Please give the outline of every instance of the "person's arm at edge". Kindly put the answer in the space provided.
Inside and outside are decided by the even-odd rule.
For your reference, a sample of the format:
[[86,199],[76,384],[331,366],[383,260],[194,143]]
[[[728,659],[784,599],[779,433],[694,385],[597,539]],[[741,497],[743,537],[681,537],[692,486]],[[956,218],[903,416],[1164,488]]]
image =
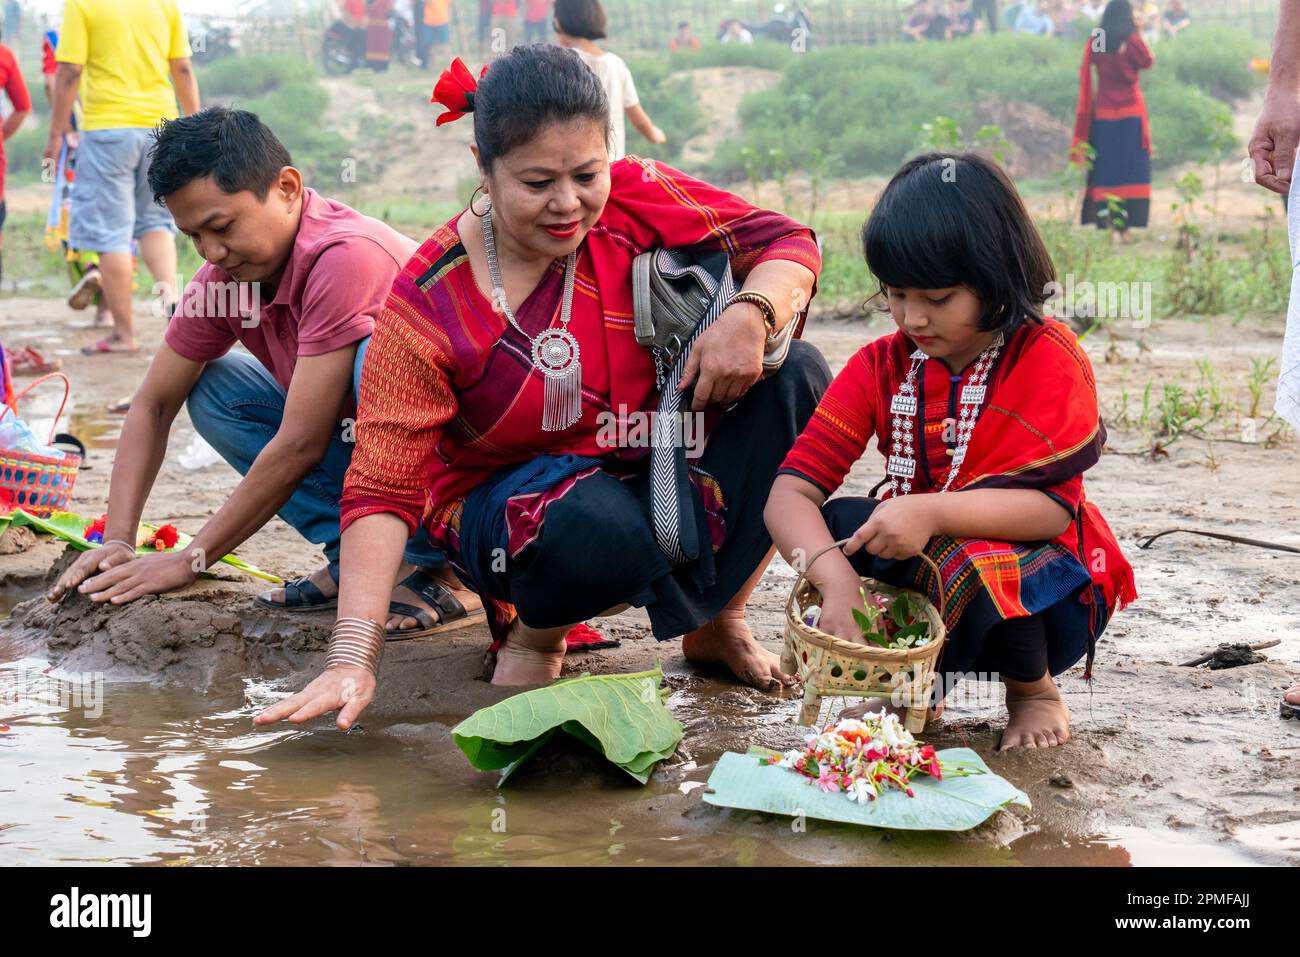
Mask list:
[[[429,466],[434,459],[440,429],[456,416],[456,399],[449,380],[445,357],[436,360],[415,345],[415,337],[387,306],[379,316],[362,375],[357,426],[358,443],[345,481],[341,510],[342,540],[337,617],[356,618],[382,623],[387,619],[392,587],[407,539],[418,529],[424,504],[399,491],[427,487]],[[336,727],[347,731],[373,698],[378,678],[362,667],[335,664],[326,668],[300,692],[261,711],[252,721],[257,726],[285,720],[297,724],[337,709]],[[427,421],[412,429],[402,398],[378,387],[383,367],[396,365],[419,369],[437,397]],[[393,447],[426,449],[421,456],[397,464],[386,449]],[[415,296],[410,275],[400,275],[391,295]]]
[[666,137],[660,129],[652,122],[639,103],[627,108],[625,112],[628,120],[638,132],[649,142],[658,144],[666,141]]
[[199,111],[201,105],[199,88],[190,57],[170,59],[170,69],[174,87],[184,116],[191,115]]
[[56,159],[63,135],[70,130],[72,110],[76,99],[83,70],[82,65],[59,61],[53,84],[53,101],[51,109],[50,131],[43,157],[47,159]]
[[1289,190],[1297,144],[1300,133],[1300,0],[1281,0],[1278,23],[1269,70],[1269,80],[1263,107],[1247,150],[1253,162],[1256,183],[1284,196]]
[[20,69],[14,60],[13,68],[6,85],[6,92],[14,111],[6,118],[0,130],[0,136],[7,140],[19,130],[30,114],[32,105],[29,91]]

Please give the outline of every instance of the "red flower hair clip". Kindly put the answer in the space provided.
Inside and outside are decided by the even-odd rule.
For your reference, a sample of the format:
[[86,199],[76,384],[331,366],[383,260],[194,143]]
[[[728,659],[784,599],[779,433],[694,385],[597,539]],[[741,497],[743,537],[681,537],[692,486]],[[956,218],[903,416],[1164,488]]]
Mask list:
[[[435,85],[430,103],[439,103],[449,110],[437,117],[436,126],[457,120],[474,109],[474,97],[477,86],[477,80],[460,57],[455,57],[449,68],[443,71]],[[488,66],[484,65],[479,75],[480,79],[486,73]]]

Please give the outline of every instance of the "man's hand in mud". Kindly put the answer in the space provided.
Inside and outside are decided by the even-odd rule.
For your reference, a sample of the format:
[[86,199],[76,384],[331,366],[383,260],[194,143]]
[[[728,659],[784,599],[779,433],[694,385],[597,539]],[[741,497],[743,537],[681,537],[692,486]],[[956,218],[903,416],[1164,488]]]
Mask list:
[[55,585],[51,588],[46,597],[52,603],[62,602],[68,595],[88,578],[101,572],[134,560],[135,552],[122,543],[110,543],[103,546],[85,551],[68,567]]
[[287,718],[292,723],[299,724],[329,712],[341,709],[335,723],[340,730],[348,730],[374,697],[376,677],[364,668],[340,666],[326,669],[302,691],[264,710],[252,719],[255,725],[270,724]]
[[119,564],[83,582],[77,590],[95,602],[125,603],[146,595],[159,594],[188,586],[196,579],[197,574],[187,553],[175,552],[141,557]]

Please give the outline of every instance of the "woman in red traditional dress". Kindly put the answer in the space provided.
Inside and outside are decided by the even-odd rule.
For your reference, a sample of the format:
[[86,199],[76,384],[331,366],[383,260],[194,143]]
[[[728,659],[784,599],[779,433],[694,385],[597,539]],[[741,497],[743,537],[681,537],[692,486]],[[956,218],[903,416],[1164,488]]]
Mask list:
[[[1111,0],[1103,14],[1100,27],[1089,36],[1082,60],[1072,155],[1075,162],[1083,162],[1085,142],[1092,148],[1092,164],[1088,172],[1081,221],[1111,231],[1111,238],[1131,239],[1128,230],[1148,226],[1151,191],[1152,143],[1146,104],[1140,86],[1140,72],[1151,67],[1154,59],[1142,36],[1143,16],[1126,0]],[[1094,67],[1098,76],[1094,92],[1092,75]]]
[[[1067,325],[1041,316],[1054,276],[1051,260],[1019,196],[1001,168],[976,154],[926,154],[907,162],[888,185],[862,231],[866,261],[898,330],[859,349],[836,378],[779,472],[765,514],[773,539],[787,559],[813,555],[836,540],[849,539],[842,552],[829,550],[806,571],[823,596],[819,630],[853,641],[863,640],[852,610],[862,610],[860,575],[934,595],[937,584],[918,556],[927,554],[940,569],[949,637],[939,659],[935,706],[962,676],[999,676],[1007,688],[1008,726],[1000,746],[1054,746],[1067,740],[1069,713],[1052,679],[1087,655],[1090,678],[1094,644],[1112,613],[1136,597],[1131,569],[1097,507],[1085,499],[1082,476],[1099,459],[1105,439],[1090,362]],[[832,497],[874,436],[888,467],[881,498]]]
[[[486,196],[434,232],[404,269],[376,323],[363,371],[354,454],[342,501],[343,544],[338,619],[326,670],[301,693],[261,714],[257,721],[302,720],[339,708],[338,726],[348,728],[372,697],[392,582],[406,538],[423,525],[488,608],[496,649],[494,684],[542,683],[559,675],[568,631],[578,622],[632,605],[646,608],[656,639],[683,638],[683,652],[694,663],[722,663],[743,681],[767,690],[791,683],[775,656],[757,643],[744,620],[746,600],[774,552],[761,515],[776,469],[810,417],[831,376],[818,351],[796,340],[779,372],[763,378],[763,359],[777,332],[798,320],[814,292],[821,259],[812,230],[656,161],[631,156],[608,162],[609,103],[599,81],[571,49],[528,44],[495,60],[477,83],[459,59],[439,81],[434,98],[450,108],[439,123],[473,112],[475,157]],[[655,357],[634,335],[633,258],[649,249],[686,247],[702,254],[724,252],[740,290],[692,345],[681,380],[658,383]],[[669,388],[685,393],[708,438],[689,453],[674,485],[685,560],[670,561],[661,548],[648,420]]]

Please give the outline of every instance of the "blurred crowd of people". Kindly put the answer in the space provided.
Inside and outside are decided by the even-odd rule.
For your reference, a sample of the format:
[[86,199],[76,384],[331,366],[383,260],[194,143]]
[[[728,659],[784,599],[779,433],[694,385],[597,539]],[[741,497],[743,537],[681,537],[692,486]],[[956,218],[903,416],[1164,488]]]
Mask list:
[[[980,31],[996,32],[1000,29],[1021,34],[1063,37],[1072,36],[1072,32],[1087,32],[1100,23],[1107,6],[1107,0],[1030,0],[1001,5],[998,0],[917,0],[907,10],[908,17],[901,28],[901,38],[907,42],[940,41],[958,39]],[[1142,36],[1149,45],[1162,38],[1174,38],[1193,22],[1186,0],[1166,0],[1162,5],[1148,0],[1133,5],[1142,18]]]

